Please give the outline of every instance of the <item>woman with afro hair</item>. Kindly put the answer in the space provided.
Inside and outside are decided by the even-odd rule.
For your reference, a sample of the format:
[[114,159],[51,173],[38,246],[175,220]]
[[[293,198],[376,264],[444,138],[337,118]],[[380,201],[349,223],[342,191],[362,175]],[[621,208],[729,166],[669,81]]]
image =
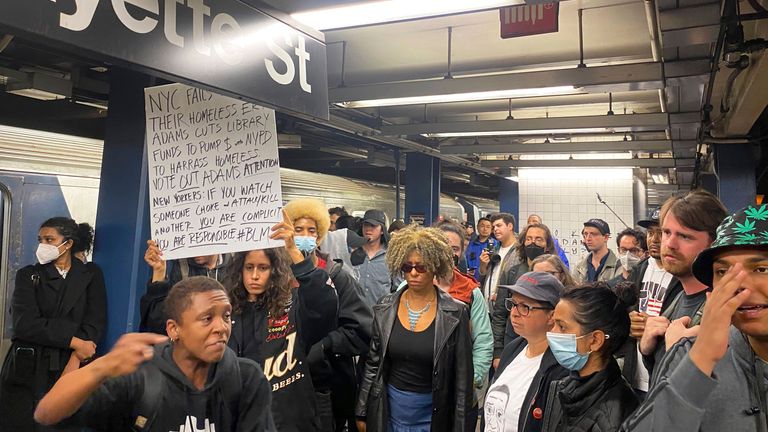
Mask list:
[[407,284],[403,289],[382,298],[374,307],[374,319],[372,339],[356,410],[360,432],[425,432],[429,431],[464,432],[470,422],[466,414],[472,405],[472,386],[473,372],[469,318],[466,306],[435,286],[435,278],[447,278],[453,271],[453,253],[443,232],[434,228],[423,228],[411,225],[395,233],[390,241],[386,257],[387,265],[392,276],[402,275]]

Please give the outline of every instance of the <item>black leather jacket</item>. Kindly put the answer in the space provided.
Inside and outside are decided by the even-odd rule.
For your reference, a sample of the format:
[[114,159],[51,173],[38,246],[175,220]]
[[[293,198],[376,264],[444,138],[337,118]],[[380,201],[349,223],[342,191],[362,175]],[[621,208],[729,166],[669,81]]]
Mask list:
[[552,388],[549,393],[542,432],[610,432],[617,431],[623,422],[639,405],[639,401],[629,384],[625,381],[615,360],[611,358],[606,368],[587,377],[580,377],[577,373],[573,373],[565,379],[552,383]]
[[[473,372],[469,317],[466,306],[436,288],[438,301],[436,321],[432,387],[433,407],[431,430],[443,432],[465,432],[469,418],[465,415],[472,405],[472,388]],[[388,412],[387,389],[388,374],[386,357],[388,344],[401,297],[407,288],[383,297],[374,308],[374,322],[371,344],[357,403],[356,416],[366,421],[368,432],[387,432],[389,416]]]

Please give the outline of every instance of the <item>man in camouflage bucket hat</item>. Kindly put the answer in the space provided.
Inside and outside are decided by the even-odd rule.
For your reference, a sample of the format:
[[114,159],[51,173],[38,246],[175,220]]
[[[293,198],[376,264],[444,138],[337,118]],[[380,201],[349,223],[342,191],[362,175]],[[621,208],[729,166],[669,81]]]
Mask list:
[[695,431],[750,430],[765,431],[768,426],[766,415],[768,408],[766,401],[768,362],[768,205],[757,206],[750,206],[726,218],[716,231],[717,237],[710,247],[700,253],[692,267],[695,277],[703,283],[714,287],[707,300],[701,324],[691,329],[699,336],[683,339],[671,348],[660,365],[648,399],[621,428],[626,431],[655,430],[688,430]]

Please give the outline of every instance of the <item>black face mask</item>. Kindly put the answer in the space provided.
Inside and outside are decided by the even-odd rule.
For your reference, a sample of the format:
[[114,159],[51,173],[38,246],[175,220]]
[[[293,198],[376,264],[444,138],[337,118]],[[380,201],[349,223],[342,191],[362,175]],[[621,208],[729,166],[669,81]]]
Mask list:
[[530,244],[530,245],[525,246],[525,250],[526,256],[528,259],[532,260],[546,253],[546,250],[543,248],[534,244]]

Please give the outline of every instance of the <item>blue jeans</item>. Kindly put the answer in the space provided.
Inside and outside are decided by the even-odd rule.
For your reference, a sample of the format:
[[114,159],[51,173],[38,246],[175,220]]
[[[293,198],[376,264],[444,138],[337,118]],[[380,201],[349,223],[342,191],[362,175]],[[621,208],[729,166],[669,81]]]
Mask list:
[[431,427],[432,405],[432,393],[417,393],[400,390],[389,384],[387,388],[389,404],[389,432],[430,432]]

